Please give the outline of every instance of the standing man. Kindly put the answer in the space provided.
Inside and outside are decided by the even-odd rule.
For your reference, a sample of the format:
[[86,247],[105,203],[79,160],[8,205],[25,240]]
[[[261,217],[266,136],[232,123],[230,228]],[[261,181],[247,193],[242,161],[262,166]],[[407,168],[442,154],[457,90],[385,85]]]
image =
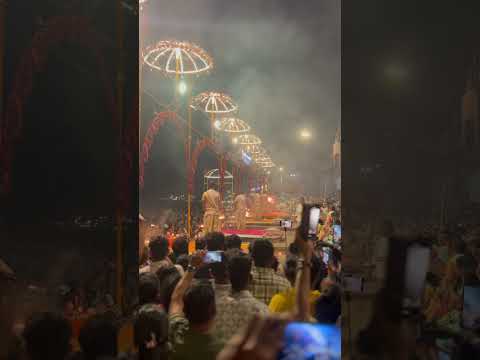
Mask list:
[[221,229],[220,221],[221,203],[220,193],[216,191],[215,187],[212,183],[207,191],[204,192],[202,196],[202,200],[204,212],[203,222],[204,228],[204,234],[208,234],[209,232],[220,231]]
[[261,201],[260,194],[256,193],[258,192],[253,192],[251,198],[252,196],[252,214],[254,218],[254,219],[258,220],[260,217],[260,213]]
[[236,227],[237,229],[242,230],[246,228],[246,221],[247,201],[246,196],[243,194],[239,194],[235,197],[234,202],[235,215],[236,223]]

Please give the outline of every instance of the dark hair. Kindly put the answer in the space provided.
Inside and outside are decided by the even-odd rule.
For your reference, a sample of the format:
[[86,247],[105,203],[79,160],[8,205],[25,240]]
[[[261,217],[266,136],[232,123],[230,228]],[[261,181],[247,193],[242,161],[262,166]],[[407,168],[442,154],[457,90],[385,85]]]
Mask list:
[[163,236],[157,236],[152,239],[149,243],[150,258],[154,261],[158,261],[162,260],[167,256],[169,251],[168,246],[168,240]]
[[70,341],[72,334],[71,326],[67,320],[59,315],[47,312],[44,312],[33,316],[27,323],[26,327],[23,334],[26,344],[26,349],[30,359],[35,360],[64,360],[67,355],[71,350]]
[[172,247],[173,253],[177,256],[188,254],[188,240],[187,236],[178,236],[173,243]]
[[252,249],[252,256],[254,263],[256,267],[270,267],[273,261],[274,255],[274,249],[273,244],[269,240],[265,239],[259,239],[254,242]]
[[239,291],[243,290],[247,288],[249,282],[252,263],[250,257],[244,254],[240,254],[232,257],[229,261],[229,271],[231,286],[233,291]]
[[176,260],[176,264],[182,266],[185,272],[187,269],[189,264],[190,258],[188,254],[181,254]]
[[234,234],[230,235],[226,238],[226,245],[227,249],[241,249],[241,243],[242,243],[241,239],[238,235]]
[[204,237],[196,239],[195,244],[196,251],[197,250],[204,250],[206,247],[206,242]]
[[319,297],[315,303],[315,316],[316,320],[320,323],[327,323],[332,324],[336,322],[338,318],[341,314],[341,294],[339,286],[333,283],[328,289],[325,294]]
[[183,299],[184,301],[184,313],[190,324],[199,325],[204,324],[214,318],[216,314],[215,295],[214,290],[210,282],[203,281],[191,286],[186,292]]
[[[164,311],[142,311],[137,316],[134,325],[134,342],[138,349],[139,360],[153,359],[152,350],[146,348],[146,343],[150,341],[153,333],[155,336],[157,343],[157,347],[161,349],[161,354],[167,359],[168,343],[168,317]],[[163,359],[163,356],[159,357]]]
[[289,256],[286,261],[285,266],[284,273],[285,271],[285,276],[290,283],[294,286],[296,278],[297,272],[297,257],[295,256]]
[[171,297],[176,286],[180,280],[181,276],[176,267],[172,266],[173,267],[164,268],[160,274],[158,275],[160,284],[159,288],[158,297],[160,304],[162,304],[166,311],[168,312],[171,300]]
[[117,329],[111,320],[103,316],[94,316],[88,320],[80,332],[79,339],[78,338],[85,360],[94,360],[100,357],[106,356],[115,357],[117,354]]
[[159,286],[159,282],[158,278],[155,274],[149,273],[141,274],[139,278],[139,289],[138,287],[139,304],[141,305],[149,303],[153,303],[157,301],[158,292]]
[[298,245],[294,242],[292,243],[288,246],[288,252],[293,255],[298,255],[299,253]]
[[205,238],[206,246],[208,251],[221,251],[225,250],[225,237],[223,233],[219,232],[211,232],[207,234],[206,234]]
[[209,268],[214,278],[216,283],[228,283],[228,261],[226,253],[222,253],[221,256],[221,262],[217,262],[209,264]]

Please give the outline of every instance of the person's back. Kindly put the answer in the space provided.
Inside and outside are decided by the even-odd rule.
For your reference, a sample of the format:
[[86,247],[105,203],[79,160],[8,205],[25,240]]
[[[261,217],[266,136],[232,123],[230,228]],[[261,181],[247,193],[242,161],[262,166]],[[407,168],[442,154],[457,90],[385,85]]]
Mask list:
[[268,305],[274,295],[289,290],[291,286],[288,280],[276,274],[272,267],[272,265],[274,258],[274,249],[272,243],[265,239],[260,239],[254,242],[252,253],[252,259],[253,257],[255,267],[252,272],[252,281],[250,289],[254,297],[265,304]]
[[117,329],[111,320],[104,316],[96,316],[90,319],[89,319],[80,332],[79,341],[82,351],[84,360],[111,359],[115,359],[117,352]]
[[222,345],[212,336],[211,331],[215,321],[216,312],[215,297],[214,291],[210,283],[206,282],[202,282],[191,286],[186,292],[183,298],[184,307],[183,312],[185,317],[184,318],[179,314],[170,314],[170,328],[173,348],[172,357],[175,360],[214,360],[221,349]]
[[169,249],[168,240],[163,236],[157,236],[150,241],[149,246],[149,259],[150,263],[144,267],[139,270],[141,274],[146,272],[155,273],[160,269],[172,265],[171,261],[168,257]]
[[137,359],[140,360],[161,360],[168,359],[168,352],[169,348],[168,341],[168,317],[165,312],[157,308],[153,308],[148,306],[143,306],[139,311],[135,320],[134,329],[134,341],[138,350]]
[[64,360],[71,350],[70,342],[72,334],[71,327],[67,320],[60,316],[52,313],[42,313],[33,316],[27,323],[23,335],[26,345],[26,350],[30,360]]
[[211,188],[212,189],[209,189],[203,194],[202,199],[204,203],[204,207],[205,213],[217,213],[220,209],[220,194],[215,190]]

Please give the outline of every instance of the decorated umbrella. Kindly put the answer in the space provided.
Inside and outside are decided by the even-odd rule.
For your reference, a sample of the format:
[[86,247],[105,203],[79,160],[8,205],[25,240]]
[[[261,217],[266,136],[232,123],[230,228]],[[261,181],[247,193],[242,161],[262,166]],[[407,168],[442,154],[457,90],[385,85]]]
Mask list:
[[146,65],[167,75],[171,76],[182,77],[188,75],[199,75],[210,71],[213,67],[213,60],[209,54],[203,49],[197,45],[186,41],[166,40],[161,40],[157,44],[147,47],[144,53],[143,59]]
[[229,117],[231,118],[223,118],[218,125],[218,130],[225,132],[234,134],[239,133],[245,133],[250,131],[251,127],[244,121],[238,118],[234,117]]
[[218,130],[221,125],[221,121],[216,122],[216,116],[220,114],[221,115],[231,114],[238,111],[238,106],[230,96],[223,93],[212,91],[201,93],[193,98],[191,105],[193,109],[202,111],[208,115],[209,115],[211,122],[211,137],[213,141],[216,128]]

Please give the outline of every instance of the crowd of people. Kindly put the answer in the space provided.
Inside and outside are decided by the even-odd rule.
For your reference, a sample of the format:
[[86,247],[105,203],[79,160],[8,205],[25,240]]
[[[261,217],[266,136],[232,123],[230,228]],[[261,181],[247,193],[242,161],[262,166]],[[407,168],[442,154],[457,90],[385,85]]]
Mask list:
[[[283,329],[288,322],[295,320],[335,324],[339,325],[341,309],[339,285],[337,281],[338,266],[330,266],[322,261],[312,243],[298,237],[290,247],[285,261],[276,260],[273,243],[266,239],[259,239],[252,243],[248,251],[241,251],[241,239],[235,235],[225,237],[221,232],[212,232],[196,240],[196,252],[189,254],[187,236],[178,236],[170,247],[167,238],[161,235],[152,238],[148,243],[146,259],[139,268],[138,303],[130,321],[131,331],[125,331],[125,322],[116,311],[112,299],[104,299],[76,328],[71,319],[85,295],[71,290],[64,296],[63,311],[44,311],[33,315],[20,326],[13,326],[14,320],[2,329],[3,340],[9,349],[0,358],[42,360],[71,359],[112,359],[116,358],[135,359],[274,359],[280,351]],[[221,261],[210,263],[206,261],[206,253],[212,251],[220,251]],[[8,291],[2,291],[2,312],[8,307]],[[2,275],[2,284],[14,281]]]

